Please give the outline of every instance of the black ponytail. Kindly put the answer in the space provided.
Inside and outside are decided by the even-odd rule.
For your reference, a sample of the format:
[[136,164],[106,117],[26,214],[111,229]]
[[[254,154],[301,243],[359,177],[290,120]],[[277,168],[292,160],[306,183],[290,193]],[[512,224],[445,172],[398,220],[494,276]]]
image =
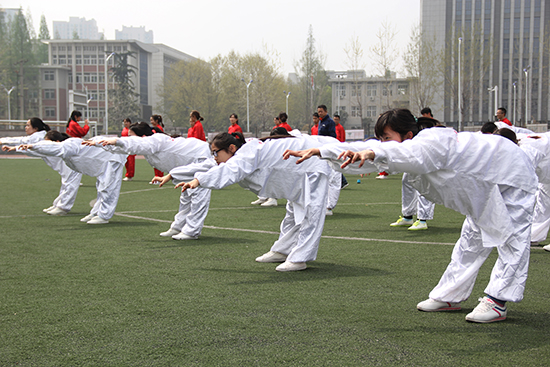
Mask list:
[[36,117],[32,117],[29,121],[30,121],[31,126],[37,130],[38,131],[47,131],[47,132],[51,130],[49,126],[50,125],[45,124],[40,118]]

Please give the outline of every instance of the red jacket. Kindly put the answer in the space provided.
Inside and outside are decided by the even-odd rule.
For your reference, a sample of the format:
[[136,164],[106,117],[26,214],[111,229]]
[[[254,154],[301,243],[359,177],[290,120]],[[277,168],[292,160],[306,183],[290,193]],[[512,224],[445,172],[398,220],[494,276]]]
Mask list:
[[282,123],[281,123],[275,126],[274,128],[280,127],[284,127],[287,131],[292,131],[292,129],[288,123],[284,122]]
[[341,142],[345,142],[346,138],[345,137],[345,130],[343,126],[339,123],[335,126],[336,134],[336,138]]
[[503,122],[510,126],[512,126],[512,124],[506,117],[502,120],[500,121]]
[[206,141],[206,139],[202,124],[200,121],[196,121],[193,127],[190,127],[188,131],[188,138],[196,138],[203,141]]
[[90,128],[88,124],[83,127],[81,127],[77,121],[71,120],[68,127],[66,128],[66,132],[69,136],[77,138],[83,138],[88,132]]
[[312,125],[311,131],[311,135],[318,135],[318,124],[313,126]]
[[240,132],[242,135],[243,131],[242,128],[237,124],[229,126],[228,131],[229,134],[231,134],[235,132]]

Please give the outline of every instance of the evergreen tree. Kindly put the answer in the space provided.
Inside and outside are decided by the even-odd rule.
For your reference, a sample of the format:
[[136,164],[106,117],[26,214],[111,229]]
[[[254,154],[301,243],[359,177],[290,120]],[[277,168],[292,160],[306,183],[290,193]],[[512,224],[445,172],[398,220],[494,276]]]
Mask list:
[[37,55],[36,59],[39,64],[48,62],[48,45],[40,41],[50,40],[50,36],[45,16],[41,15],[40,28],[37,43]]
[[112,122],[118,122],[122,123],[123,119],[128,117],[133,120],[139,120],[141,117],[141,110],[138,101],[139,94],[135,92],[135,86],[131,78],[137,75],[137,68],[129,63],[129,58],[135,58],[135,52],[129,51],[122,53],[117,53],[113,56],[115,66],[111,68],[112,76],[115,83],[115,89],[109,89],[109,99],[111,103],[109,105],[109,126],[113,126]]

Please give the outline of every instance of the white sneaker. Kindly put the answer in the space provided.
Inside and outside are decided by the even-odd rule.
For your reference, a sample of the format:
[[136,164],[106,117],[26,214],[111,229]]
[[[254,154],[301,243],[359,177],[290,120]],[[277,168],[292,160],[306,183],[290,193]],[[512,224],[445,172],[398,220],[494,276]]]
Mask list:
[[47,212],[47,214],[54,216],[62,216],[67,214],[68,212],[62,209],[55,207],[53,209]]
[[82,222],[86,222],[85,223],[89,221],[96,216],[93,214],[89,214],[86,216],[79,220]]
[[437,301],[432,299],[428,299],[417,304],[417,309],[423,311],[429,312],[448,311],[456,311],[461,310],[460,303],[454,303]]
[[277,200],[273,198],[268,198],[264,203],[260,204],[263,207],[273,207],[278,205]]
[[414,223],[413,219],[407,219],[400,216],[398,220],[395,222],[390,224],[390,226],[394,227],[399,226],[410,226],[414,224]]
[[132,181],[133,178],[129,177],[124,177],[122,181]]
[[160,233],[160,236],[165,237],[171,237],[180,233],[182,231],[180,231],[170,228],[169,230],[164,232]]
[[150,181],[149,184],[152,185],[159,185],[160,183],[161,182],[156,182]]
[[424,221],[416,220],[413,225],[408,228],[408,230],[413,231],[423,230],[427,230],[428,228],[427,223]]
[[550,252],[550,245],[547,245],[543,247],[543,249]]
[[465,317],[466,321],[481,323],[487,323],[506,320],[507,311],[507,307],[497,305],[492,299],[487,296],[482,297],[484,298],[479,298],[480,303],[474,309],[474,310]]
[[285,262],[276,267],[276,271],[284,272],[291,271],[298,271],[303,270],[307,268],[307,266],[305,262],[295,262],[285,261]]
[[55,209],[53,208],[57,208],[55,206],[51,206],[48,208],[43,209],[43,212],[48,213],[49,211]]
[[93,224],[91,225],[100,224],[105,224],[109,223],[109,221],[101,218],[98,216],[94,216],[92,219],[87,222],[87,224]]
[[386,175],[379,175],[374,178],[378,179],[386,179],[390,176]]
[[269,251],[261,256],[256,258],[255,261],[257,262],[272,263],[281,262],[285,262],[287,257],[288,256],[278,252]]
[[178,234],[172,236],[172,239],[177,240],[197,240],[198,238],[198,236],[191,236],[187,235],[182,232]]
[[333,213],[332,209],[327,208],[326,211],[325,215],[328,216],[332,216],[333,214]]
[[268,199],[264,199],[258,198],[258,199],[252,202],[251,201],[251,205],[260,205],[266,202],[267,200]]

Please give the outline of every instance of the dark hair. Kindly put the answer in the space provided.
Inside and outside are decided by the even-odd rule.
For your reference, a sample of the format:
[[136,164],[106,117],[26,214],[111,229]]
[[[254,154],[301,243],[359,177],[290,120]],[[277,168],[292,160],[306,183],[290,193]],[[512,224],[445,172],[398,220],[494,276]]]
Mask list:
[[78,121],[76,120],[77,118],[82,116],[82,113],[79,111],[75,110],[71,112],[70,118],[66,126],[68,128],[71,121],[76,121],[74,122]]
[[138,123],[134,123],[130,125],[129,130],[133,131],[136,135],[141,137],[144,136],[150,136],[153,134],[153,130],[150,125],[144,122],[140,122]]
[[498,128],[495,123],[491,122],[487,122],[482,126],[481,131],[481,133],[486,134],[491,134],[495,133],[498,129]]
[[60,142],[70,138],[66,133],[62,133],[58,131],[54,130],[51,130],[47,132],[45,136],[45,140],[55,141]]
[[506,108],[502,107],[500,107],[496,110],[500,110],[502,111],[505,116],[507,112]]
[[285,112],[281,112],[278,117],[279,117],[279,120],[284,123],[285,122],[287,121],[288,117],[288,116]]
[[285,135],[290,135],[287,130],[286,128],[282,127],[277,127],[271,130],[273,131],[270,132],[270,136]]
[[338,114],[334,114],[333,117],[334,118],[338,117],[339,119],[340,117],[340,115]]
[[375,125],[375,134],[378,139],[381,139],[384,133],[385,128],[388,127],[399,134],[403,139],[410,130],[413,134],[413,137],[417,135],[420,130],[437,126],[443,126],[439,121],[432,118],[423,117],[417,118],[407,109],[391,109],[381,114],[378,119]]
[[420,115],[429,114],[432,118],[433,116],[431,109],[428,107],[423,108],[420,112],[422,114]]
[[214,137],[211,144],[217,147],[218,149],[227,151],[231,145],[235,145],[238,150],[242,145],[246,143],[244,137],[241,133],[237,132],[231,134],[224,132],[219,134]]
[[195,117],[198,121],[202,121],[204,120],[203,117],[201,117],[200,113],[196,110],[192,110],[194,111],[191,111],[190,115]]
[[156,122],[163,127],[164,127],[163,120],[162,121],[162,116],[157,114],[153,115],[150,117]]
[[132,123],[132,122],[130,118],[126,118],[122,121],[130,123],[131,125]]
[[324,110],[326,112],[327,112],[327,108],[326,105],[319,105],[317,108],[319,109],[320,108]]
[[238,123],[238,115],[234,113],[230,115],[230,118],[233,117],[237,120],[236,123],[237,125]]
[[36,117],[29,118],[30,124],[33,128],[37,129],[37,131],[41,131],[46,130],[44,131],[49,131],[51,130],[49,126],[50,125],[45,124],[40,118]]
[[315,117],[319,118],[319,114],[316,112],[311,115],[314,117]]
[[507,128],[501,128],[494,132],[494,135],[499,135],[504,137],[510,140],[516,144],[518,144],[516,133],[512,130]]

